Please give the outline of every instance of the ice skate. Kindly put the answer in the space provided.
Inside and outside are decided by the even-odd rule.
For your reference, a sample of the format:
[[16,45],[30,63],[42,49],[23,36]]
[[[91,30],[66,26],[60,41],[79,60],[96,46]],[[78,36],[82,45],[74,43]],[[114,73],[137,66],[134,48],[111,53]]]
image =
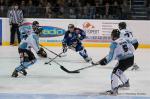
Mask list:
[[117,87],[112,90],[110,90],[106,91],[106,95],[117,95],[118,93],[118,87]]
[[12,72],[12,77],[17,77],[18,75],[18,71],[16,70],[14,70],[13,74]]
[[132,71],[135,70],[135,71],[140,69],[138,65],[136,64],[135,63],[132,67],[131,71],[132,69]]
[[92,58],[91,57],[87,57],[83,59],[87,62],[91,62],[92,60]]
[[25,69],[21,71],[24,76],[28,75],[27,74],[27,71]]

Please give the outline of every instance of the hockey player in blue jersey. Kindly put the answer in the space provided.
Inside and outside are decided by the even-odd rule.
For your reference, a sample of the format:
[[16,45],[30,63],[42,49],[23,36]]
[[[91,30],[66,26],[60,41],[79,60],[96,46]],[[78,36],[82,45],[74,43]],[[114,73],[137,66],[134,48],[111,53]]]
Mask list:
[[[111,34],[112,41],[110,46],[110,50],[108,55],[99,61],[95,63],[92,64],[95,65],[99,65],[97,64],[103,65],[107,65],[110,61],[114,60],[118,60],[118,62],[116,66],[114,68],[111,75],[111,90],[107,91],[106,94],[117,95],[118,93],[118,89],[124,87],[130,87],[129,83],[129,79],[124,75],[124,73],[127,69],[133,65],[134,61],[134,56],[133,52],[135,51],[134,47],[129,40],[128,40],[124,38],[119,38],[120,34],[119,30],[118,29],[114,29]],[[121,85],[118,84],[119,80],[118,82],[119,79],[122,83]]]
[[20,73],[24,75],[25,76],[27,75],[27,71],[26,70],[29,66],[33,65],[36,61],[36,58],[31,50],[31,48],[33,48],[39,57],[40,56],[44,56],[45,58],[46,54],[41,48],[40,50],[40,48],[37,41],[38,41],[38,40],[35,33],[32,32],[25,29],[24,29],[21,34],[21,40],[20,44],[18,48],[18,50],[20,57],[20,64],[19,66],[15,68],[14,72],[12,73],[12,77],[18,77],[18,73]]
[[64,36],[63,43],[62,41],[63,48],[63,52],[66,53],[67,52],[67,48],[71,49],[77,52],[79,52],[79,53],[83,58],[86,62],[90,62],[92,59],[89,57],[88,56],[87,52],[83,45],[82,44],[82,40],[86,38],[86,34],[82,29],[76,28],[73,24],[69,24],[68,27],[68,32],[67,30]]

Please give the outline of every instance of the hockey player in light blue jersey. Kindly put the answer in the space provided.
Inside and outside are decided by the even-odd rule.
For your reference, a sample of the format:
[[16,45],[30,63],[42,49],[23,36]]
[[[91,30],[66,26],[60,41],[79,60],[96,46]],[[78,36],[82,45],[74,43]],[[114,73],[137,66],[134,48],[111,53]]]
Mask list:
[[[33,21],[32,24],[32,31],[33,29],[32,34],[33,32],[37,41],[38,46],[40,46],[40,45],[39,42],[39,37],[42,32],[42,30],[43,30],[41,26],[39,26],[39,22],[37,21]],[[47,58],[47,54],[45,50],[41,47],[40,48],[40,50],[41,50],[45,53],[43,57],[41,54],[41,57],[46,58]]]
[[[116,66],[113,70],[111,76],[111,90],[110,90],[105,93],[110,94],[117,95],[118,93],[118,88],[123,87],[129,87],[129,79],[124,75],[124,71],[125,71],[130,67],[133,65],[134,61],[134,55],[133,53],[135,49],[134,48],[130,41],[129,41],[124,38],[119,38],[120,34],[119,30],[118,29],[114,29],[111,34],[111,37],[113,41],[111,42],[109,54],[105,57],[99,61],[95,63],[92,64],[95,65],[99,65],[97,64],[103,65],[107,65],[110,61],[114,60],[118,60],[118,64]],[[118,79],[123,83],[120,85],[118,85]]]
[[33,65],[36,61],[36,58],[31,50],[32,47],[38,55],[41,56],[46,56],[45,52],[41,49],[40,48],[38,44],[38,38],[37,38],[35,33],[32,32],[27,30],[23,30],[21,34],[21,40],[20,44],[18,48],[18,50],[20,57],[20,64],[19,66],[15,68],[14,72],[12,73],[12,77],[18,77],[18,72],[24,75],[25,76],[27,75],[27,71],[26,70],[29,66]]

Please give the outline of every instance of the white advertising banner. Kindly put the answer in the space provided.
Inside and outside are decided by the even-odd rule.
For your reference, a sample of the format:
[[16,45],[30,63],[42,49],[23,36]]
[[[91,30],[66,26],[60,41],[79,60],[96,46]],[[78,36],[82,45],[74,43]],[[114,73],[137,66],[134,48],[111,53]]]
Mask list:
[[[41,35],[40,42],[49,43],[53,43],[61,42],[63,38],[64,34],[68,27],[68,24],[73,24],[77,27],[83,29],[86,33],[87,37],[84,41],[84,43],[108,43],[111,41],[110,36],[111,31],[116,28],[118,28],[118,23],[123,21],[125,20],[97,20],[79,19],[40,19],[26,18],[24,21],[24,22],[23,26],[27,27],[31,27],[32,22],[36,20],[37,21],[39,22],[41,27],[43,28],[43,32]],[[149,25],[150,27],[150,21],[145,21],[129,20],[124,21],[127,23],[127,28],[132,31],[134,36],[139,40],[140,44],[150,44],[150,30]],[[6,18],[1,18],[2,20],[2,41],[3,43],[11,41],[10,40],[10,31],[9,20]]]

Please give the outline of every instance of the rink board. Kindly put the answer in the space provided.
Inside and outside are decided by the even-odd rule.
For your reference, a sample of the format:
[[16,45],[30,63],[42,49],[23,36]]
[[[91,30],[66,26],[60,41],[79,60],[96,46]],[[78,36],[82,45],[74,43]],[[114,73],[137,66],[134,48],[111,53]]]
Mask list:
[[[97,20],[79,19],[39,19],[29,18],[25,18],[22,26],[25,28],[31,28],[32,22],[36,20],[39,21],[40,25],[43,29],[43,31],[40,38],[40,42],[46,46],[61,46],[61,42],[62,42],[65,31],[67,30],[68,24],[72,23],[73,24],[77,27],[78,27],[84,30],[86,33],[87,38],[83,40],[85,47],[108,47],[109,44],[111,40],[110,35],[112,30],[118,28],[118,23],[124,21],[127,23],[128,27],[128,29],[132,31],[134,36],[134,37],[138,39],[140,46],[138,47],[143,48],[150,48],[150,41],[149,36],[150,38],[150,32],[149,34],[150,28],[149,29],[150,23],[150,21],[131,20]],[[2,30],[2,45],[5,46],[9,46],[10,38],[10,27],[8,18],[1,18],[2,22],[2,27],[0,27],[0,30]]]
[[0,99],[150,99],[150,97],[138,96],[98,96],[100,95],[94,96],[82,95],[76,96],[78,95],[60,95],[46,94],[11,94],[3,93],[5,94],[0,94]]
[[0,45],[2,45],[2,20],[0,18]]

